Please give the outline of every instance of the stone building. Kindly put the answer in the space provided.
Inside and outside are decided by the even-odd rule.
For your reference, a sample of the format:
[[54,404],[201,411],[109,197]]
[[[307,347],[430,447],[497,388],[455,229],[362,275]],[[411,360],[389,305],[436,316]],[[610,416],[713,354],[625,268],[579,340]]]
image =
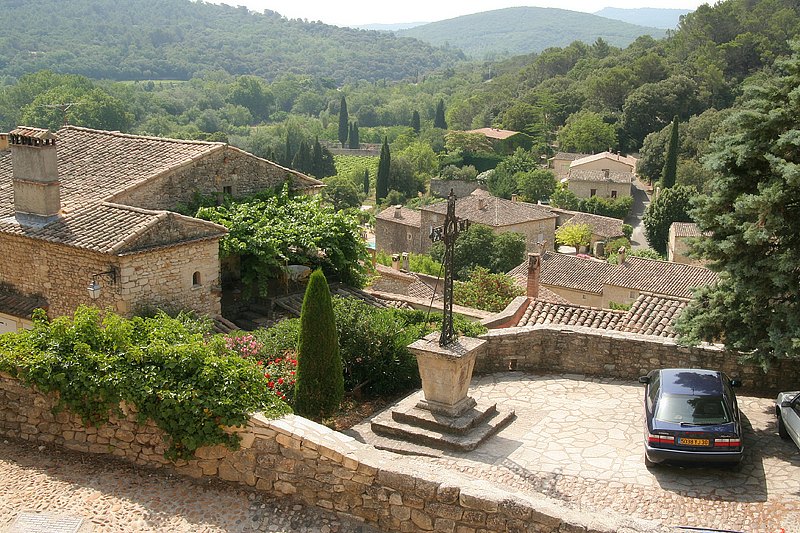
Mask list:
[[696,223],[686,223],[676,222],[671,224],[669,231],[667,256],[669,261],[694,265],[703,265],[705,261],[689,256],[690,245],[690,241],[707,235],[700,231]]
[[245,195],[289,181],[294,189],[314,193],[323,183],[222,143],[153,138],[67,126],[56,134],[36,128],[19,128],[9,133],[7,150],[0,150],[0,249],[4,252],[0,260],[0,327],[10,331],[28,325],[32,308],[44,307],[51,316],[71,314],[79,304],[91,304],[127,315],[151,308],[185,309],[208,315],[220,315],[221,306],[219,242],[227,230],[222,226],[173,212],[177,205],[188,203],[198,196]]
[[[525,235],[527,251],[540,251],[539,243],[544,243],[545,249],[553,250],[554,236],[557,216],[544,206],[500,198],[489,195],[486,191],[477,190],[472,195],[456,200],[456,216],[462,219],[468,219],[472,223],[487,225],[497,234],[515,232]],[[417,211],[398,206],[389,207],[376,216],[376,250],[392,253],[410,252],[417,253],[426,253],[431,244],[429,237],[431,227],[443,225],[447,207],[446,201],[422,207]]]
[[556,174],[557,178],[565,178],[569,173],[571,162],[587,157],[589,154],[564,152],[557,152],[554,156],[548,159],[548,167]]
[[569,162],[569,170],[565,178],[569,189],[579,197],[588,198],[595,196],[613,199],[630,196],[636,167],[636,159],[611,152],[602,152],[602,153],[586,156]]

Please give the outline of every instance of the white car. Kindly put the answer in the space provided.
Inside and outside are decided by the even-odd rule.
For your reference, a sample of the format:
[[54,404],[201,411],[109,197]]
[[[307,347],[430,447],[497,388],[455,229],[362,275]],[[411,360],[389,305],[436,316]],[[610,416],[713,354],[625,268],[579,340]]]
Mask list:
[[776,402],[776,411],[778,430],[780,437],[784,439],[792,439],[800,448],[800,391],[794,391],[792,392],[783,392],[778,395]]

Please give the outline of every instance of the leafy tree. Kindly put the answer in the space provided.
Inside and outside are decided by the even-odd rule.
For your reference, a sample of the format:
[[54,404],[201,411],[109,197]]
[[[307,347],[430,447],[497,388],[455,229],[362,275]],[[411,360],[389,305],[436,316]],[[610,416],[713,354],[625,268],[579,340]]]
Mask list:
[[213,207],[199,208],[196,217],[224,225],[230,231],[220,242],[220,258],[240,257],[241,277],[246,293],[265,295],[268,279],[281,278],[285,264],[302,264],[322,268],[343,282],[355,286],[361,286],[365,279],[363,264],[367,257],[365,242],[361,239],[358,221],[350,214],[336,211],[330,206],[323,203],[321,196],[291,195],[286,187],[274,195],[257,197]]
[[387,196],[389,189],[389,183],[391,164],[391,156],[387,138],[384,138],[384,141],[381,150],[376,181],[376,202],[379,203]]
[[671,188],[675,183],[677,174],[679,142],[678,123],[678,118],[676,115],[672,123],[671,130],[671,134],[664,166],[661,178],[661,186],[664,188]]
[[591,227],[587,224],[581,224],[568,222],[557,228],[555,234],[556,242],[561,245],[569,246],[578,249],[583,246],[587,246],[591,243],[592,232]]
[[495,172],[487,179],[487,185],[491,193],[495,196],[508,199],[519,190],[519,186],[517,176],[522,173],[527,173],[538,169],[538,158],[528,151],[518,147],[515,152],[504,160],[495,168]]
[[339,349],[338,339],[329,286],[322,271],[316,270],[311,274],[302,305],[300,333],[298,344],[297,370],[294,399],[296,413],[316,418],[332,413],[339,407],[344,394],[344,381],[342,361]]
[[556,189],[550,197],[550,205],[557,208],[569,210],[578,210],[580,203],[580,198],[565,185],[567,184],[559,184]]
[[444,104],[443,99],[439,99],[436,107],[434,119],[434,128],[437,128],[447,130],[447,124],[445,119],[445,115]]
[[[454,246],[454,271],[456,278],[464,280],[468,278],[471,271],[477,267],[482,267],[493,273],[503,273],[511,270],[522,262],[524,257],[526,246],[524,235],[513,232],[509,232],[495,235],[490,227],[479,224],[473,224],[466,231],[459,234]],[[435,260],[441,262],[444,250],[442,243],[435,243],[429,250],[429,255]]]
[[333,177],[325,180],[325,187],[322,193],[324,198],[332,204],[337,211],[349,208],[358,208],[361,204],[361,198],[357,189],[351,180],[343,177]]
[[250,111],[251,115],[255,118],[262,120],[267,120],[275,105],[275,99],[272,93],[258,77],[252,76],[241,76],[236,79],[228,97],[228,101],[233,104],[242,106]]
[[694,188],[683,186],[677,186],[662,190],[656,199],[652,201],[645,212],[642,221],[645,228],[645,235],[651,247],[662,255],[666,255],[670,225],[675,222],[692,222],[692,218],[689,214],[692,199],[697,194]]
[[800,83],[800,44],[794,43],[792,57],[777,63],[775,75],[753,80],[746,86],[741,106],[725,123],[724,130],[707,162],[717,174],[711,184],[711,194],[699,197],[693,213],[701,230],[711,234],[697,243],[697,249],[721,275],[718,284],[699,289],[676,325],[683,342],[723,341],[729,348],[749,353],[749,357],[766,366],[777,360],[800,358],[800,279],[797,275],[797,266],[800,262],[800,213],[797,200],[800,196],[797,172],[799,157],[798,87]]
[[467,153],[491,152],[493,149],[491,144],[487,137],[480,133],[471,133],[463,131],[448,131],[445,135],[445,147],[448,152],[461,155]]
[[516,297],[524,294],[523,289],[515,284],[513,279],[504,273],[493,274],[483,267],[477,267],[471,272],[468,280],[454,283],[453,295],[455,304],[478,309],[495,312],[501,311]]
[[592,153],[604,151],[617,146],[617,135],[613,125],[605,123],[600,114],[589,111],[581,111],[570,116],[563,127],[558,132],[559,147],[563,150],[584,153]]
[[557,181],[553,172],[545,169],[538,169],[531,171],[518,173],[516,176],[518,189],[523,195],[525,200],[529,202],[536,203],[541,200],[547,200],[555,191],[557,185]]
[[474,166],[470,165],[463,167],[458,167],[454,165],[448,165],[441,170],[439,178],[445,180],[454,180],[473,181],[477,178],[478,174],[477,170]]
[[340,101],[339,112],[338,139],[343,149],[348,138],[349,130],[349,118],[346,100],[343,94]]
[[[20,120],[23,124],[56,130],[61,128],[66,120],[73,125],[99,129],[127,131],[133,119],[132,115],[127,110],[124,103],[99,88],[87,88],[71,86],[58,86],[39,94],[29,105],[25,107]],[[71,104],[65,111],[59,106],[63,104]]]
[[414,110],[412,114],[411,126],[416,135],[420,133],[421,126],[420,115],[418,111]]
[[424,176],[419,173],[415,167],[415,163],[411,158],[406,155],[399,155],[392,159],[389,174],[389,188],[402,193],[406,199],[415,196],[420,192],[424,192],[425,188],[425,183]]

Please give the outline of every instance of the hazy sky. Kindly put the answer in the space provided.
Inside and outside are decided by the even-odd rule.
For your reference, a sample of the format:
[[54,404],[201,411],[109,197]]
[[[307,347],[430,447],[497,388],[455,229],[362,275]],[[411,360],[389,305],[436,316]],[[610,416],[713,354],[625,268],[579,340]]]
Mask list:
[[611,0],[607,3],[595,0],[537,0],[533,2],[520,0],[338,0],[211,0],[215,3],[223,3],[235,6],[243,5],[254,11],[260,12],[267,8],[289,18],[301,18],[341,26],[380,23],[430,22],[452,18],[463,15],[508,7],[527,5],[541,7],[554,7],[563,9],[593,13],[605,7],[631,8],[640,7],[694,9],[708,0]]

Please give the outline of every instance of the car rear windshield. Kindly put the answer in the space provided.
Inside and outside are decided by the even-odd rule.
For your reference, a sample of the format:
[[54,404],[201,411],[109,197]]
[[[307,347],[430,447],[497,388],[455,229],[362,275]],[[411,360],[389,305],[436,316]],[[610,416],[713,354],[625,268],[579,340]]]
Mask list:
[[727,423],[731,421],[729,413],[721,396],[701,396],[669,394],[665,394],[659,399],[655,418],[662,421],[680,424],[705,425],[713,425]]

